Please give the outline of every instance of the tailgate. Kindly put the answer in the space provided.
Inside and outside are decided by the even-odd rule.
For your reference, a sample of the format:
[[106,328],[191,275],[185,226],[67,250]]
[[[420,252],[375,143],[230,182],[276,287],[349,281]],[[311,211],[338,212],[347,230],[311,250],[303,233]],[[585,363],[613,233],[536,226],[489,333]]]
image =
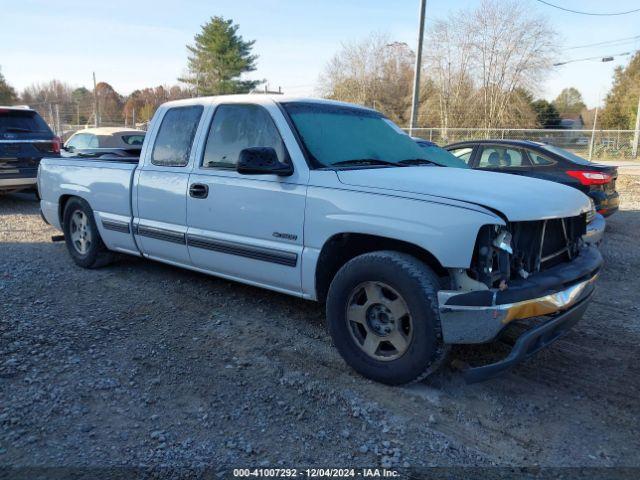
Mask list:
[[4,138],[0,138],[0,169],[10,169],[30,167],[36,167],[40,159],[45,156],[50,156],[54,155],[53,142],[51,138],[47,139],[28,139],[12,140]]

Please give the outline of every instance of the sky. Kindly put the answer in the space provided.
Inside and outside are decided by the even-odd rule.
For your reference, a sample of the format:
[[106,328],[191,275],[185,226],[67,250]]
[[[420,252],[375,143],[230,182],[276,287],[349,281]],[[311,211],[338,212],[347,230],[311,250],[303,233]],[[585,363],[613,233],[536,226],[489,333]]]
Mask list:
[[[258,56],[257,69],[249,78],[266,79],[270,88],[282,87],[286,94],[309,95],[314,93],[319,76],[328,60],[340,49],[342,43],[360,40],[375,32],[387,34],[391,40],[408,43],[413,48],[417,42],[419,0],[100,0],[0,0],[0,67],[7,81],[19,91],[30,84],[55,78],[77,86],[91,87],[93,71],[99,81],[108,81],[120,94],[129,94],[135,89],[164,84],[174,84],[185,71],[187,55],[186,45],[192,43],[194,36],[211,16],[220,15],[232,19],[240,25],[239,33],[247,40],[256,39],[254,51]],[[640,13],[614,17],[583,16],[557,10],[533,0],[520,0],[534,14],[542,16],[559,32],[561,45],[567,47],[589,44],[639,35]],[[615,66],[627,64],[628,57],[615,57],[614,62],[585,61],[554,68],[536,95],[551,100],[565,87],[574,86],[581,91],[588,106],[593,108],[608,92]],[[612,2],[597,0],[549,0],[567,8],[595,12],[620,11],[638,8],[638,0],[619,0]],[[466,8],[477,6],[481,0],[427,0],[427,26],[435,19]],[[640,41],[619,46],[562,50],[559,61],[616,54],[640,48]]]

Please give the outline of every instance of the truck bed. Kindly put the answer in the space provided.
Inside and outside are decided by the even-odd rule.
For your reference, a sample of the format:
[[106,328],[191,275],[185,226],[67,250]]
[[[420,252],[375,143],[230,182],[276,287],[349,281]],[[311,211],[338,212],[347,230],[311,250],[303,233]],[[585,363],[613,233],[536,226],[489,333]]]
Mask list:
[[132,215],[131,196],[131,189],[134,172],[138,163],[138,159],[133,157],[120,157],[95,159],[78,157],[68,157],[66,158],[46,158],[41,161],[38,173],[38,188],[42,200],[41,204],[44,217],[51,224],[60,228],[60,217],[62,213],[60,201],[66,197],[76,195],[86,199],[90,204],[96,218],[96,223],[100,224],[102,219],[130,223]]

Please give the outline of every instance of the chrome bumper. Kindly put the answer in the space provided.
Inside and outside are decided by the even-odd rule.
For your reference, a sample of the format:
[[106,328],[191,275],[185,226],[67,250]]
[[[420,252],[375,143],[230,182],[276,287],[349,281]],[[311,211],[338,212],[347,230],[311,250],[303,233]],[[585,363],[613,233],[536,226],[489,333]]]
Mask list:
[[0,178],[0,187],[20,187],[27,186],[36,185],[37,181],[37,177],[29,177],[25,178],[8,178],[6,179]]
[[587,229],[585,235],[582,237],[585,243],[594,245],[598,245],[603,239],[606,226],[606,220],[602,215],[598,213],[594,217],[592,221],[587,224]]
[[591,277],[567,288],[541,297],[506,304],[486,306],[446,305],[450,300],[463,292],[458,291],[440,290],[438,296],[441,325],[444,343],[452,344],[464,344],[483,343],[493,340],[508,323],[515,320],[547,315],[567,310],[591,295],[595,287],[594,283],[598,276],[597,273]]

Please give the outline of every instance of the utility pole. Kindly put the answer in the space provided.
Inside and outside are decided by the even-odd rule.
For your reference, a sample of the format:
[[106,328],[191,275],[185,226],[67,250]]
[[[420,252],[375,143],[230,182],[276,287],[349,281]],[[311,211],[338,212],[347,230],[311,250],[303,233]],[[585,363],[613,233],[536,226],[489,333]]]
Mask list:
[[412,100],[411,115],[409,129],[409,134],[413,136],[413,130],[416,124],[417,119],[420,88],[420,78],[422,59],[422,52],[424,33],[425,16],[426,4],[426,0],[420,0],[418,43],[416,53],[416,59],[414,75],[413,93]]
[[94,124],[95,128],[100,126],[99,115],[99,106],[97,88],[95,72],[93,72],[94,95],[94,115],[95,119]]
[[51,103],[48,104],[49,114],[49,124],[54,126],[55,129],[55,123],[53,113],[53,108]]
[[56,125],[56,134],[59,136],[61,136],[60,114],[59,111],[59,104],[56,103],[55,105]]
[[638,145],[640,140],[640,95],[639,97],[637,111],[635,127],[635,131],[632,149],[632,158],[637,158],[638,149]]
[[600,100],[598,100],[598,104],[596,106],[592,131],[591,139],[589,149],[589,158],[588,156],[589,161],[592,161],[593,150],[595,141],[595,133],[598,115]]

